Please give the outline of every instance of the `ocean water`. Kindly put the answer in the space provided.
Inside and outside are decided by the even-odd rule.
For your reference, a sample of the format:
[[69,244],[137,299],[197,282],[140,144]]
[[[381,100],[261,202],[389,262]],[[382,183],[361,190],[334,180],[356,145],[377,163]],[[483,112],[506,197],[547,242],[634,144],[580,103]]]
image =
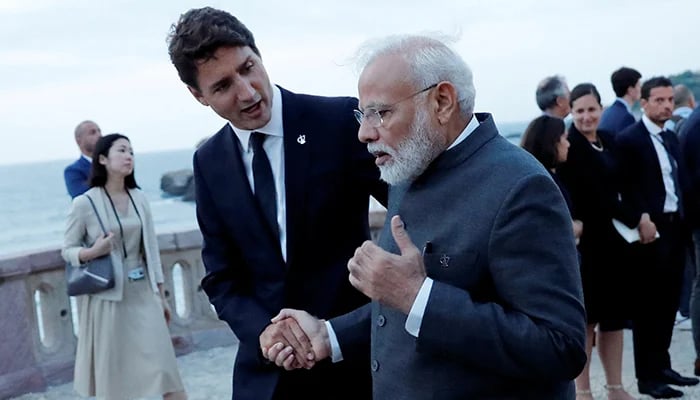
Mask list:
[[[43,249],[61,245],[65,226],[66,215],[70,208],[71,200],[65,188],[63,173],[64,167],[75,160],[71,159],[36,163],[9,165],[0,165],[0,255],[22,251]],[[194,149],[135,154],[135,174],[137,182],[146,195],[150,202],[157,233],[197,228],[194,203],[183,202],[178,198],[166,197],[160,189],[160,179],[163,173],[174,170],[191,168]],[[501,134],[515,144],[519,143],[520,136],[527,125],[527,121],[516,123],[499,123],[498,127]]]
[[[37,250],[62,244],[66,216],[71,206],[71,199],[66,190],[63,178],[63,168],[76,159],[9,165],[0,165],[0,255],[32,250]],[[194,203],[182,202],[179,198],[167,197],[160,191],[160,179],[163,173],[174,170],[191,168],[194,149],[135,154],[135,173],[136,181],[149,199],[157,233],[197,228]]]

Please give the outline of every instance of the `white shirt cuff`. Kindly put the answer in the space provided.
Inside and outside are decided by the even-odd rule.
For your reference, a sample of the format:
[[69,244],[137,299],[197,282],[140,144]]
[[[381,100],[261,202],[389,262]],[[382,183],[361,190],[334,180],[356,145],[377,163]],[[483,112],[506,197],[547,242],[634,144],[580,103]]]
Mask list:
[[405,328],[408,333],[417,338],[419,334],[422,321],[432,287],[434,281],[430,278],[426,277],[426,278],[420,289],[412,306],[405,324]]
[[343,356],[341,351],[340,346],[334,331],[330,322],[326,320],[324,322],[326,326],[328,334],[330,344],[331,348],[331,359],[333,363],[335,363],[343,360]]

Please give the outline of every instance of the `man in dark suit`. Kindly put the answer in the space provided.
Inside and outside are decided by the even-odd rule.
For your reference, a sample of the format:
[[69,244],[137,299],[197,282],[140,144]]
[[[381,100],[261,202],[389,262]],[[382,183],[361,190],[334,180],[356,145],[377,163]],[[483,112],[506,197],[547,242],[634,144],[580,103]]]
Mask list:
[[599,129],[616,134],[634,123],[635,119],[631,111],[632,107],[640,98],[641,83],[640,79],[641,75],[637,70],[626,67],[622,67],[611,74],[611,82],[617,98],[614,103],[605,109],[600,119]]
[[[300,308],[339,326],[337,340],[344,342],[343,327],[362,322],[335,318],[367,303],[368,299],[348,283],[346,265],[355,248],[369,237],[368,210],[370,195],[386,203],[386,185],[381,182],[371,156],[356,139],[358,125],[352,115],[358,100],[347,97],[330,98],[296,94],[271,84],[252,34],[238,19],[226,12],[208,8],[188,10],[173,27],[169,40],[169,54],[182,80],[196,99],[229,122],[198,149],[194,157],[197,216],[203,239],[202,257],[206,271],[202,286],[221,319],[227,322],[240,341],[233,374],[233,398],[237,400],[256,399],[369,399],[371,392],[368,354],[354,362],[333,364],[328,360],[316,363],[307,338],[293,319],[272,324],[270,319],[284,307]],[[289,362],[285,367],[315,367],[288,371],[261,358],[261,350],[280,345]]]
[[685,386],[698,384],[698,379],[683,377],[672,369],[669,351],[676,312],[678,308],[684,262],[684,246],[687,239],[682,219],[683,205],[681,194],[685,176],[683,163],[679,156],[679,145],[676,135],[663,129],[664,123],[671,117],[673,109],[673,89],[671,81],[663,76],[648,79],[641,87],[641,105],[644,113],[640,121],[623,130],[617,137],[620,174],[620,189],[623,206],[632,215],[631,220],[639,221],[638,226],[629,226],[639,230],[640,242],[630,245],[635,268],[635,291],[640,297],[633,302],[638,306],[633,313],[633,329],[635,370],[639,392],[657,398],[670,398],[682,396],[682,392],[673,388],[668,384]]
[[[386,224],[378,246],[366,240],[348,263],[351,283],[374,301],[353,313],[371,316],[371,328],[360,325],[371,338],[371,364],[374,399],[569,399],[574,397],[573,381],[585,364],[585,316],[571,220],[564,199],[547,171],[534,158],[499,135],[491,114],[473,113],[475,93],[470,70],[459,56],[441,41],[421,36],[403,36],[373,41],[370,53],[359,56],[366,62],[359,79],[360,109],[355,113],[361,123],[359,138],[376,158],[383,179],[391,184]],[[318,345],[316,354],[341,352],[346,359],[361,352],[315,338],[314,332],[323,332],[323,324],[301,311],[284,310],[278,318],[295,317]]]
[[97,141],[101,136],[101,131],[98,125],[92,121],[87,120],[80,123],[75,129],[74,135],[77,144],[81,152],[81,157],[69,165],[64,170],[64,180],[68,193],[74,198],[83,193],[89,189],[88,180],[91,169],[91,159],[94,148]]
[[678,132],[681,145],[681,153],[687,173],[687,182],[684,199],[686,221],[692,232],[694,247],[695,272],[690,299],[690,317],[692,325],[693,339],[696,355],[694,370],[695,376],[700,376],[700,106],[691,113]]

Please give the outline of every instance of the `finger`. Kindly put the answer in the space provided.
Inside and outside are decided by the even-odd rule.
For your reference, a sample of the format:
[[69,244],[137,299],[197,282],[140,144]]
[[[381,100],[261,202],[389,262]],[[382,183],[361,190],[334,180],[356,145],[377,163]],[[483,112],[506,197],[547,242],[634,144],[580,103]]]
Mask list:
[[391,220],[391,229],[393,237],[396,243],[399,248],[402,255],[404,255],[410,251],[417,251],[417,248],[411,240],[408,234],[405,229],[405,226],[399,215],[394,215]]
[[[292,318],[284,319],[285,327],[281,332],[284,339],[293,350],[294,355],[299,363],[306,364],[306,358],[311,349],[310,341],[304,332],[298,326],[297,322]],[[292,326],[296,326],[298,329],[296,332],[292,330]]]
[[284,367],[285,361],[288,358],[294,358],[293,352],[293,348],[290,346],[286,346],[283,350],[278,353],[276,358],[275,359],[275,364],[280,367]]
[[299,363],[294,353],[292,354],[291,354],[284,360],[283,365],[282,365],[285,370],[289,371],[295,369],[295,365],[299,365]]
[[361,285],[361,283],[359,279],[351,272],[349,275],[349,281],[351,284],[351,285],[364,294],[365,294]]
[[263,356],[269,360],[269,361],[274,362],[278,356],[280,352],[284,349],[284,345],[281,343],[276,343],[273,345],[265,351],[263,352]]
[[303,329],[297,320],[292,318],[288,318],[289,323],[290,331],[301,345],[303,352],[299,352],[302,357],[307,357],[307,360],[311,360],[315,359],[311,341],[309,336]]
[[271,322],[275,323],[280,321],[286,318],[294,318],[298,315],[299,311],[297,310],[285,308],[280,310],[280,312],[276,316],[271,319]]

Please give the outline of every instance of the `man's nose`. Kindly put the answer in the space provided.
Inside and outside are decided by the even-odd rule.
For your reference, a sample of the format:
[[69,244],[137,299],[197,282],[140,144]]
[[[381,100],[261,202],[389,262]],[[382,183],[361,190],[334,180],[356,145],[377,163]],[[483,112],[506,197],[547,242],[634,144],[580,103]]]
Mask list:
[[235,90],[239,99],[245,101],[254,98],[257,92],[249,80],[245,79],[242,79],[237,82]]
[[360,125],[358,132],[358,139],[363,143],[372,143],[378,139],[378,134],[377,129],[371,127],[369,123],[365,122]]

